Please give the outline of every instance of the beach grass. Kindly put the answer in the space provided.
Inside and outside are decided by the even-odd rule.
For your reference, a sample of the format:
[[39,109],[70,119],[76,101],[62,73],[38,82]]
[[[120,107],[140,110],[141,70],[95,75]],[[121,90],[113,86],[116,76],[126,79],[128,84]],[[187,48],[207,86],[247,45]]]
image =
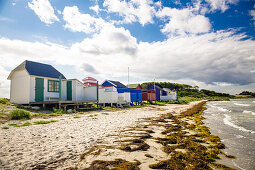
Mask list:
[[109,113],[103,113],[105,112],[101,113],[101,114],[105,115],[109,115]]
[[43,124],[48,124],[53,122],[57,122],[57,120],[51,120],[47,121],[41,120],[42,121],[38,121],[32,122],[36,125]]
[[20,120],[21,119],[26,120],[31,118],[31,116],[29,112],[21,109],[17,109],[13,110],[10,114],[10,118],[13,120]]
[[75,118],[82,118],[78,116],[77,116],[72,117]]
[[1,128],[3,129],[8,129],[10,128],[5,126],[3,127]]

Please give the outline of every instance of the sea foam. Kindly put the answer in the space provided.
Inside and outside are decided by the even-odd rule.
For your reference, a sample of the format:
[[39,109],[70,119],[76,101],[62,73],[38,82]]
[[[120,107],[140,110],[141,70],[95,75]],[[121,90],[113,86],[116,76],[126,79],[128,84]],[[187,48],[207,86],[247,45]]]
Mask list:
[[235,105],[240,106],[251,106],[248,104],[244,104],[238,103],[234,103]]
[[220,107],[213,105],[207,105],[213,108],[215,108],[222,112],[232,112],[230,110]]
[[248,113],[249,114],[255,115],[255,113],[251,111],[244,110],[243,113],[246,114]]
[[225,124],[240,130],[241,131],[252,133],[255,133],[254,131],[245,129],[246,128],[237,125],[231,122],[231,117],[228,115],[224,114],[225,118],[223,119],[224,123]]

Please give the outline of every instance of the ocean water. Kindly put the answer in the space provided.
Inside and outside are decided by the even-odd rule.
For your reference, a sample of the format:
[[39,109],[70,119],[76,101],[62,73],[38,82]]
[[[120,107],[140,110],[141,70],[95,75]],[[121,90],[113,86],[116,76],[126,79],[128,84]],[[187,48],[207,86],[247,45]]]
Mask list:
[[203,115],[206,119],[204,121],[205,125],[210,128],[212,134],[219,136],[223,142],[226,146],[224,152],[228,154],[234,155],[238,158],[233,160],[227,159],[219,161],[219,163],[224,163],[229,166],[236,169],[247,170],[255,170],[255,99],[235,99],[228,101],[218,101],[208,102],[206,105],[207,109],[204,111]]

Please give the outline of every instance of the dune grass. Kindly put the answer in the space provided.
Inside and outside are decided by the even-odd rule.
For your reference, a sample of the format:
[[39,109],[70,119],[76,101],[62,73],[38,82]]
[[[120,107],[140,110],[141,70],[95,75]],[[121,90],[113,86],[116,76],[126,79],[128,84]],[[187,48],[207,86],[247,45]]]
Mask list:
[[51,120],[47,121],[41,120],[42,121],[38,121],[32,122],[36,125],[43,124],[47,124],[55,122],[57,122],[57,120]]
[[10,114],[10,118],[13,120],[22,120],[20,119],[26,120],[31,118],[31,116],[29,112],[21,109],[17,109],[13,110]]

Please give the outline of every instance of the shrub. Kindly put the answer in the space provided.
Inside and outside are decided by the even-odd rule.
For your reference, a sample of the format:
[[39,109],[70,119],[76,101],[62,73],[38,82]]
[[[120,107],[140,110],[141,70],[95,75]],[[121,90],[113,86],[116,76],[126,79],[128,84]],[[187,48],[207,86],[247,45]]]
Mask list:
[[0,98],[0,103],[3,104],[8,104],[9,106],[10,103],[8,99],[6,98]]
[[11,119],[14,120],[26,119],[30,119],[31,117],[30,113],[26,111],[20,109],[16,109],[12,111],[10,115]]
[[9,127],[2,127],[2,129],[9,129]]

